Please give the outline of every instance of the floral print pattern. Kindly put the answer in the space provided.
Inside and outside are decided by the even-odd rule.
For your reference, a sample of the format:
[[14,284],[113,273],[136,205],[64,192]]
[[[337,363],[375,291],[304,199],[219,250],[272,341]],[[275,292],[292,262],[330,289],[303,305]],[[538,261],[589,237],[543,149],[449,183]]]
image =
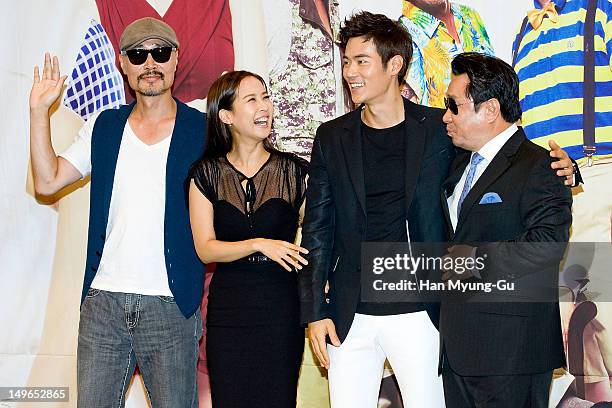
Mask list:
[[413,40],[413,56],[406,79],[408,85],[412,91],[406,89],[402,92],[405,97],[416,95],[416,101],[421,104],[440,108],[444,108],[444,96],[450,80],[451,72],[451,60],[460,53],[471,51],[494,55],[494,51],[483,23],[478,13],[469,7],[462,5],[451,3],[451,10],[454,17],[455,24],[461,43],[457,44],[450,34],[444,23],[406,0],[403,1],[403,15],[398,19],[411,35]]
[[[300,0],[289,0],[292,4],[292,40],[286,69],[278,75],[270,75],[270,94],[276,110],[272,137],[276,147],[280,150],[294,153],[305,159],[309,159],[316,130],[321,123],[333,119],[336,115],[336,76],[334,70],[334,42],[324,30],[304,19],[299,15]],[[336,0],[330,0],[329,14],[332,30],[336,36],[339,29],[338,5]]]

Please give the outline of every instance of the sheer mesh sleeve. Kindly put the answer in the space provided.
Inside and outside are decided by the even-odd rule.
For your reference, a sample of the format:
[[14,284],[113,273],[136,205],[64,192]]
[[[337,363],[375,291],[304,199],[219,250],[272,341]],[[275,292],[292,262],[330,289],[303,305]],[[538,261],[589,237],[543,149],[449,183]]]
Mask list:
[[268,160],[255,175],[249,178],[233,167],[226,157],[215,159],[205,159],[195,164],[191,172],[191,177],[200,191],[214,204],[220,201],[228,202],[242,212],[246,212],[245,193],[243,183],[247,180],[252,180],[255,192],[255,200],[252,205],[255,212],[269,199],[282,199],[291,205],[295,211],[298,211],[305,197],[308,162],[294,154],[274,151]]
[[191,177],[194,181],[196,186],[203,195],[213,204],[218,200],[218,193],[217,189],[219,184],[219,167],[217,161],[205,159],[196,163],[193,168],[191,173]]
[[295,210],[299,210],[305,197],[306,183],[306,179],[309,163],[305,160],[294,154],[290,153],[280,153],[280,164],[279,169],[281,173],[281,177],[282,181],[279,186],[279,196],[283,198],[292,205]]

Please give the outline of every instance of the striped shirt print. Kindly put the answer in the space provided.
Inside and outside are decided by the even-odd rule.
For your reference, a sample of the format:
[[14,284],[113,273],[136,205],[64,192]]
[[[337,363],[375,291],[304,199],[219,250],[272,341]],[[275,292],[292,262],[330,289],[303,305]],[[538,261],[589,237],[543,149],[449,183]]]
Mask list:
[[[588,0],[556,0],[555,4],[559,15],[558,23],[554,23],[548,18],[544,18],[541,26],[536,30],[527,24],[523,38],[517,45],[518,33],[513,45],[513,52],[518,47],[515,69],[520,79],[520,98],[523,111],[522,122],[527,136],[537,144],[547,146],[548,139],[554,139],[565,149],[572,158],[579,160],[584,158],[582,129],[584,57],[584,24]],[[595,159],[612,156],[612,0],[598,0],[594,26],[595,64],[595,131],[597,150]],[[539,2],[534,0],[535,8],[540,8]]]

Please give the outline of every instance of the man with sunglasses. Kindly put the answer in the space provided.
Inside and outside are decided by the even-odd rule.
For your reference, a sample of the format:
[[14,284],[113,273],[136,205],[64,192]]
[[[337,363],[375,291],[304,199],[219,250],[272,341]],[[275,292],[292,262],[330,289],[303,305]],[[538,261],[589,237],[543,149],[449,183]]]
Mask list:
[[[404,407],[444,407],[442,383],[438,375],[439,336],[437,331],[438,311],[436,304],[367,302],[362,299],[361,251],[363,242],[445,242],[447,233],[440,197],[441,187],[456,154],[443,126],[443,110],[415,104],[402,97],[400,91],[411,56],[411,38],[401,25],[383,15],[361,12],[347,19],[340,31],[339,38],[343,50],[343,76],[350,89],[352,99],[359,109],[319,126],[313,143],[301,245],[309,250],[308,263],[298,274],[302,319],[308,326],[308,333],[314,352],[323,366],[328,369],[331,407],[376,407],[385,359],[392,365],[401,391]],[[565,159],[552,165],[562,170],[562,176],[573,174],[571,162],[561,150],[553,154]]]
[[[565,365],[557,288],[559,269],[572,220],[571,211],[572,200],[571,191],[550,170],[551,159],[547,151],[528,140],[522,128],[517,126],[522,114],[519,102],[519,78],[510,65],[497,58],[476,53],[462,53],[452,61],[452,78],[447,91],[448,109],[443,118],[450,138],[455,146],[461,148],[442,187],[441,197],[451,245],[449,259],[477,257],[484,261],[484,268],[477,272],[447,270],[441,279],[461,282],[494,284],[503,280],[515,284],[515,292],[501,292],[476,302],[472,296],[480,296],[477,290],[468,298],[442,297],[440,320],[443,379],[447,407],[548,408],[549,392],[553,370]],[[543,294],[548,287],[553,289],[553,298]],[[538,294],[531,291],[535,286],[544,288]]]
[[157,19],[145,18],[133,22],[122,32],[120,65],[137,100],[130,105],[102,112],[87,121],[70,147],[58,157],[51,144],[50,108],[60,95],[66,76],[60,76],[58,59],[46,53],[42,79],[36,66],[30,100],[30,126],[31,154],[35,187],[38,194],[50,195],[91,174],[90,211],[86,267],[82,294],[77,356],[78,407],[123,407],[126,392],[137,363],[142,375],[152,406],[184,407],[197,406],[196,365],[202,326],[199,309],[202,293],[204,269],[194,250],[185,196],[184,183],[191,165],[203,152],[206,122],[204,114],[172,98],[171,92],[178,61],[178,40],[172,28]]

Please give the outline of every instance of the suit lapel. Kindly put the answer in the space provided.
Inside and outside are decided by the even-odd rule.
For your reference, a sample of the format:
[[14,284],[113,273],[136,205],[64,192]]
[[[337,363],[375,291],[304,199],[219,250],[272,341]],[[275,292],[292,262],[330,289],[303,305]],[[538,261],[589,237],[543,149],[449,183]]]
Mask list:
[[428,128],[422,125],[426,119],[426,117],[415,112],[414,108],[410,102],[404,99],[405,119],[405,142],[404,146],[405,156],[405,186],[406,214],[407,218],[419,176],[425,147],[425,142],[428,137]]
[[510,158],[514,155],[525,138],[524,132],[520,128],[504,145],[489,164],[484,172],[472,187],[462,204],[462,210],[458,217],[456,232],[458,232],[461,227],[464,223],[470,211],[478,199],[484,194],[488,187],[500,177],[508,168],[511,164]]
[[341,136],[341,142],[348,173],[364,215],[366,214],[365,193],[365,188],[363,164],[361,125],[361,110],[359,107],[347,117],[343,127],[343,132]]
[[506,157],[498,153],[475,184],[472,187],[463,202],[461,207],[461,211],[458,217],[456,232],[458,232],[463,224],[473,205],[476,204],[476,201],[497,178],[503,174],[510,165],[510,163]]
[[[405,181],[406,215],[408,213],[420,173],[421,165],[429,130],[423,124],[427,118],[415,111],[411,102],[404,100],[405,116]],[[366,214],[364,173],[363,164],[363,150],[361,120],[361,109],[357,108],[345,121],[341,141],[350,178],[364,214]]]
[[450,210],[448,206],[448,198],[452,195],[456,185],[459,181],[469,162],[471,154],[467,151],[461,150],[456,156],[451,166],[450,175],[443,183],[441,193],[442,206],[446,222],[449,227],[451,237],[453,234],[452,224],[450,218]]

